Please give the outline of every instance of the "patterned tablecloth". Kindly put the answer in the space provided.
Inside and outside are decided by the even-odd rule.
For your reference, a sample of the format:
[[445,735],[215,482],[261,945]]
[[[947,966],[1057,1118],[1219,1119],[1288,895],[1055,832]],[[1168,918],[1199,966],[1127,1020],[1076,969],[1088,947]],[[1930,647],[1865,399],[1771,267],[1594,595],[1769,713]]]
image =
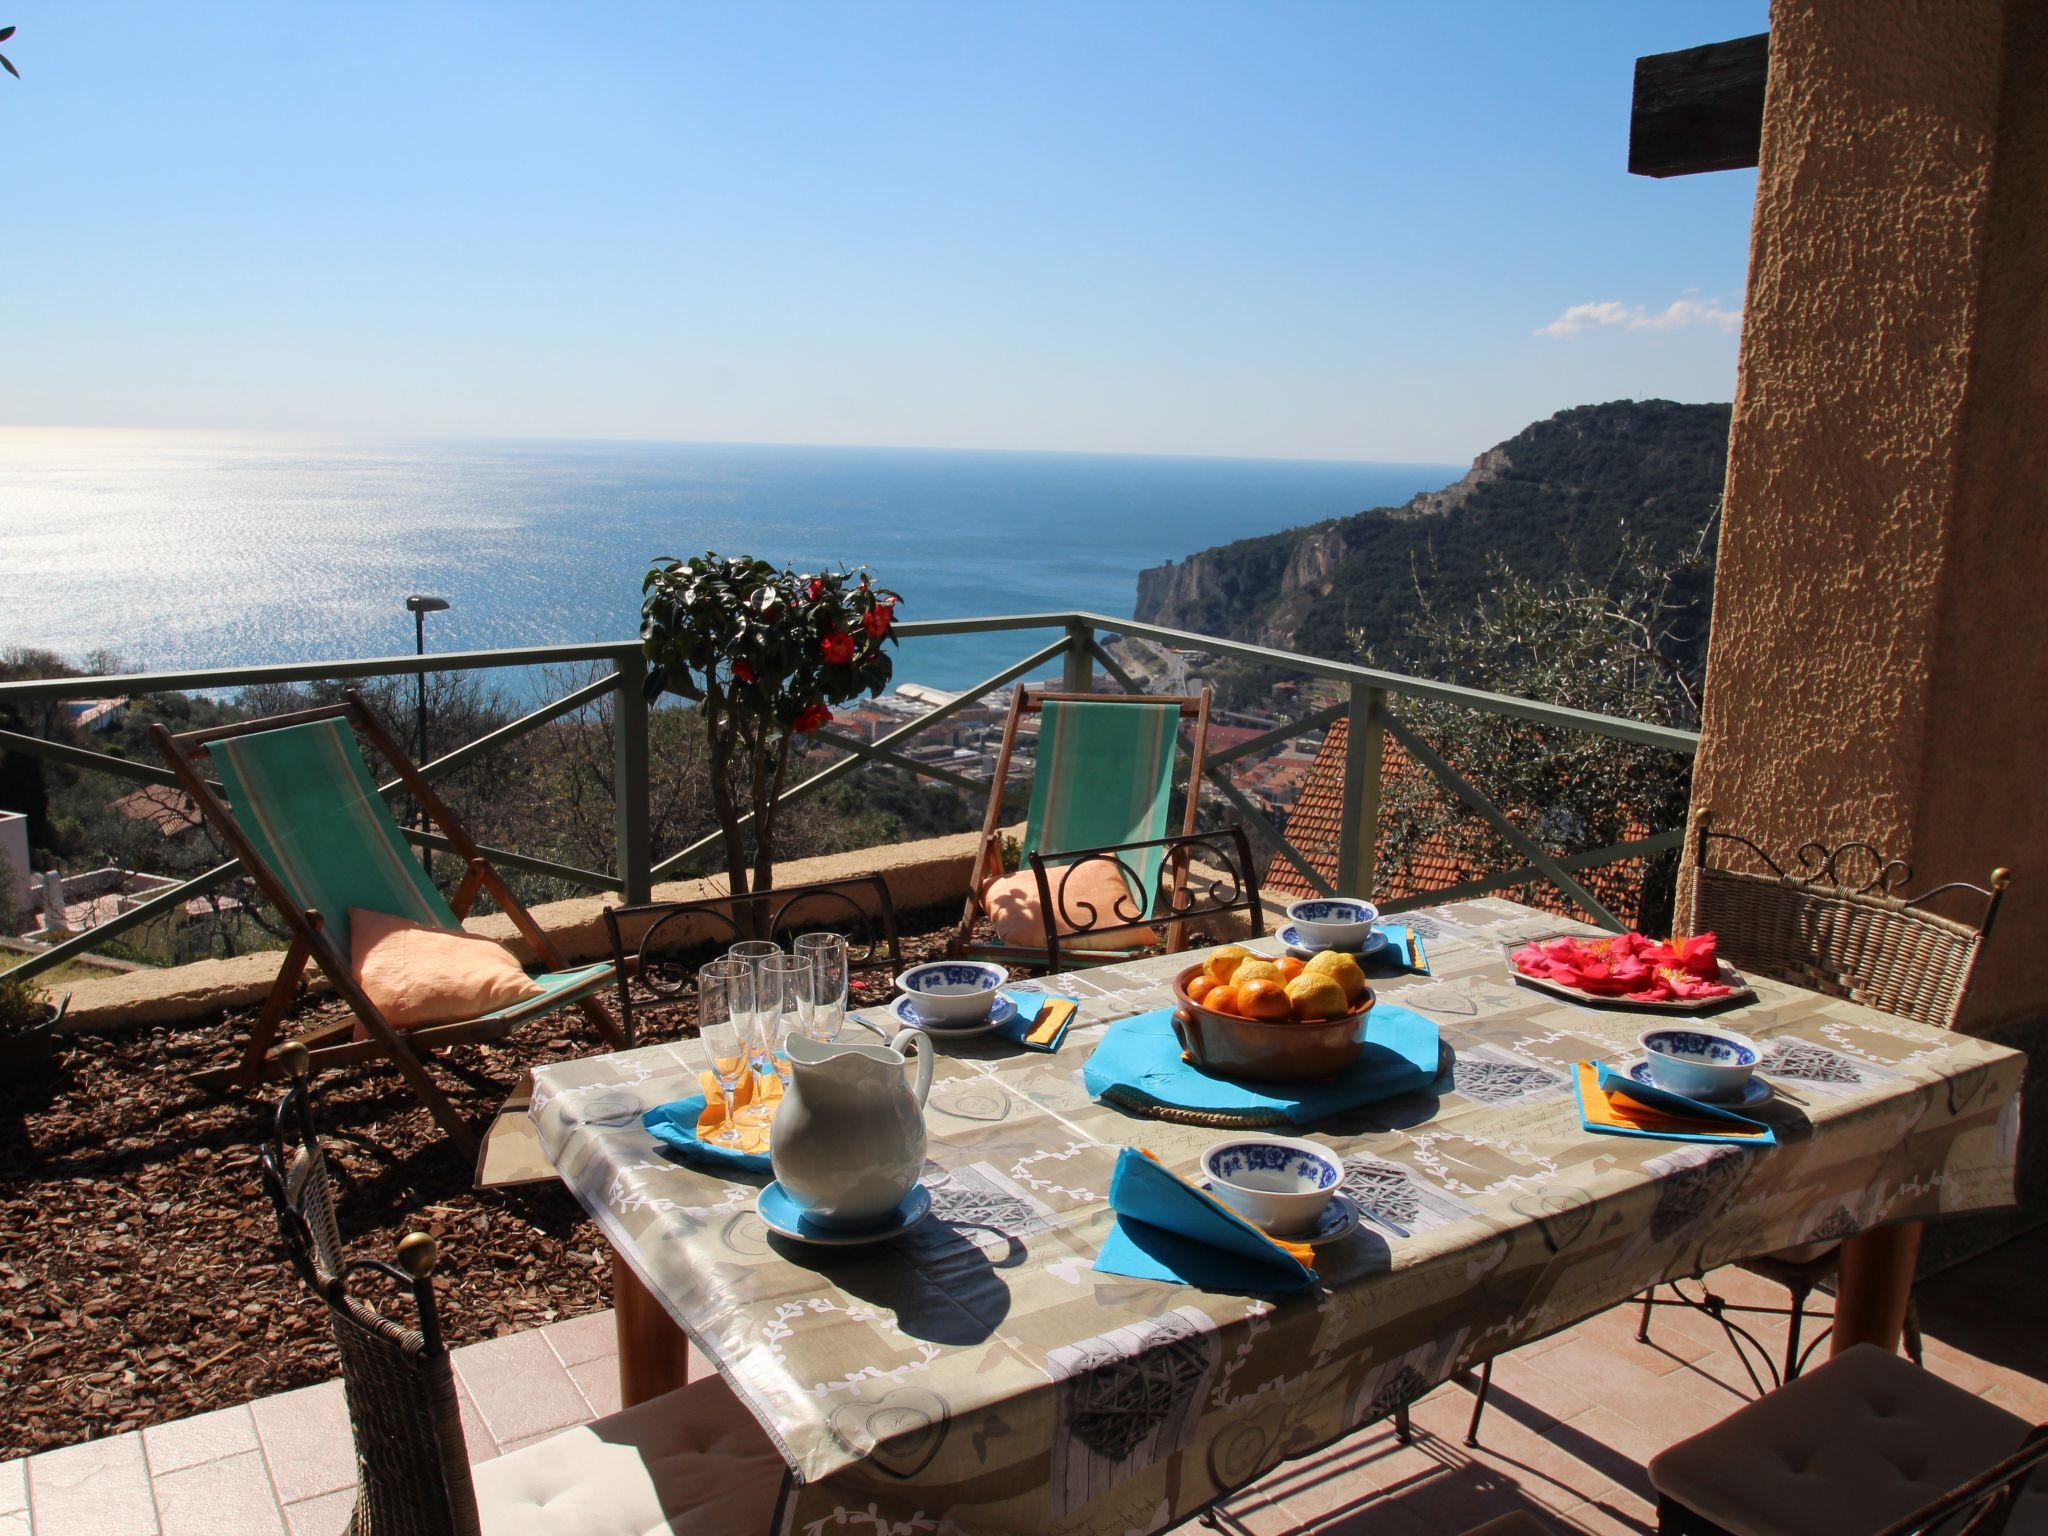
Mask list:
[[1433,1087],[1306,1131],[1341,1152],[1366,1223],[1316,1255],[1321,1286],[1279,1302],[1100,1274],[1090,1267],[1111,1221],[1105,1194],[1117,1147],[1143,1143],[1184,1174],[1218,1132],[1148,1120],[1090,1100],[1080,1070],[1105,1024],[1169,1002],[1168,976],[1192,957],[1164,957],[1026,984],[1080,997],[1081,1018],[1056,1056],[981,1039],[946,1046],[927,1111],[934,1217],[890,1247],[833,1255],[783,1246],[753,1213],[757,1182],[698,1171],[670,1159],[639,1124],[643,1109],[694,1092],[695,1044],[664,1045],[541,1068],[532,1107],[547,1152],[622,1255],[774,1436],[797,1477],[785,1532],[1150,1532],[1433,1387],[1456,1372],[1620,1302],[1654,1281],[1889,1220],[2011,1203],[2023,1056],[1765,980],[1728,1023],[1765,1042],[1779,1147],[1764,1151],[1593,1136],[1580,1128],[1567,1073],[1582,1056],[1631,1061],[1645,1015],[1579,1006],[1509,983],[1501,944],[1566,926],[1514,903],[1487,898],[1413,914],[1435,974],[1377,982],[1381,994],[1439,1022],[1446,1061]]

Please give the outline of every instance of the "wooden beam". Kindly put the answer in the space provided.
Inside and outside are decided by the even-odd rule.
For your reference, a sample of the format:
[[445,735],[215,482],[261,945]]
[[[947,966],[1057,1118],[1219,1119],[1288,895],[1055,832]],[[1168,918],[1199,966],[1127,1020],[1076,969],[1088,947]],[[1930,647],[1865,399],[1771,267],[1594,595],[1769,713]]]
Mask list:
[[1768,64],[1767,33],[1668,53],[1640,57],[1636,61],[1627,168],[1630,173],[1658,178],[1758,166]]

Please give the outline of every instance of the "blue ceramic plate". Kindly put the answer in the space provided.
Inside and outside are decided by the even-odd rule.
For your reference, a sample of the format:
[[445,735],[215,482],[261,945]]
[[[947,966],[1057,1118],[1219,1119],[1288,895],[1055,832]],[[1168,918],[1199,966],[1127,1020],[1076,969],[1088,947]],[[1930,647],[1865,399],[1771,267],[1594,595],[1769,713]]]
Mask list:
[[[1773,1090],[1769,1082],[1758,1076],[1753,1076],[1746,1081],[1742,1095],[1724,1100],[1698,1100],[1718,1108],[1737,1109],[1752,1107],[1768,1100],[1773,1096]],[[1636,1081],[1651,1087],[1659,1087],[1651,1073],[1647,1061],[1639,1061],[1628,1067],[1628,1075]]]
[[[1296,927],[1291,923],[1280,928],[1277,937],[1288,950],[1304,957],[1323,949],[1335,947],[1310,945]],[[1338,951],[1356,956],[1369,956],[1386,947],[1390,942],[1386,933],[1375,926],[1366,942],[1357,948]]]
[[920,1028],[936,1036],[965,1037],[987,1033],[1005,1026],[1015,1019],[1018,1011],[1016,1002],[1004,994],[997,993],[987,1017],[965,1025],[944,1023],[930,1020],[918,1006],[917,999],[909,995],[899,996],[888,1008],[899,1024]]
[[757,1195],[756,1211],[771,1231],[794,1242],[817,1246],[840,1247],[868,1246],[895,1238],[928,1216],[932,1204],[929,1190],[923,1184],[916,1184],[890,1217],[870,1227],[850,1228],[822,1225],[804,1213],[778,1182],[772,1181]]

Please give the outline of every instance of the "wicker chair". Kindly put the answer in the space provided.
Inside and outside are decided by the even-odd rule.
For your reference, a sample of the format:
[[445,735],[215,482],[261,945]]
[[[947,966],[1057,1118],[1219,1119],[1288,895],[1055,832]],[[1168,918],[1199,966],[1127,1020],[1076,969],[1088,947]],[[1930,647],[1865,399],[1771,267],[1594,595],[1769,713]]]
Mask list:
[[[1992,871],[1989,888],[1953,881],[1908,897],[1899,894],[1913,879],[1911,867],[1858,840],[1830,848],[1816,840],[1802,844],[1794,854],[1801,873],[1791,874],[1749,838],[1713,829],[1710,809],[1695,815],[1695,871],[1690,933],[1715,932],[1721,955],[1740,969],[1943,1029],[1952,1028],[2011,876],[2004,867]],[[1641,1297],[1637,1340],[1648,1343],[1654,1307],[1681,1305],[1705,1312],[1721,1325],[1759,1393],[1766,1388],[1741,1345],[1749,1344],[1775,1386],[1793,1380],[1828,1335],[1826,1329],[1801,1349],[1807,1301],[1834,1280],[1839,1258],[1839,1239],[1741,1261],[1740,1267],[1786,1288],[1787,1307],[1734,1304],[1703,1287],[1696,1298],[1674,1281],[1666,1298],[1654,1286]],[[1730,1314],[1761,1314],[1787,1318],[1786,1340],[1781,1363]],[[1490,1360],[1481,1369],[1465,1444],[1475,1446],[1492,1374]],[[1922,1359],[1917,1310],[1909,1300],[1905,1331],[1906,1351],[1916,1364]],[[1712,855],[1741,849],[1757,868],[1737,870],[1712,861]],[[1960,919],[1929,909],[1937,901],[1974,915]],[[1855,877],[1859,864],[1869,871],[1860,882]]]
[[[1939,1028],[1953,1028],[2011,876],[2004,867],[1992,871],[1988,888],[1954,881],[1906,897],[1913,870],[1863,841],[1830,847],[1813,840],[1796,849],[1797,873],[1790,873],[1752,840],[1714,828],[1712,812],[1697,813],[1691,932],[1715,932],[1722,955],[1740,969]],[[1741,1267],[1786,1289],[1790,1303],[1784,1307],[1736,1305],[1705,1290],[1695,1299],[1673,1284],[1671,1298],[1644,1293],[1637,1337],[1647,1343],[1654,1306],[1684,1305],[1707,1311],[1721,1323],[1741,1356],[1737,1336],[1749,1341],[1778,1384],[1795,1379],[1828,1330],[1800,1347],[1807,1303],[1814,1291],[1831,1285],[1838,1265],[1839,1239],[1742,1261]],[[1770,1352],[1729,1320],[1733,1312],[1787,1317],[1783,1363],[1772,1367]],[[1917,1364],[1921,1357],[1917,1310],[1909,1303],[1905,1335],[1906,1351]],[[1729,868],[1716,855],[1732,855],[1752,868]],[[1949,916],[1931,909],[1937,902],[1965,916]]]
[[[260,1150],[259,1163],[290,1265],[326,1308],[340,1358],[360,1477],[349,1536],[569,1536],[620,1531],[714,1536],[772,1529],[787,1475],[785,1465],[753,1417],[718,1378],[703,1380],[477,1467],[469,1465],[450,1356],[443,1341],[431,1279],[439,1254],[433,1238],[415,1232],[398,1243],[396,1264],[344,1256],[327,1165],[312,1124],[306,1048],[288,1043],[275,1056],[293,1082],[277,1109],[274,1139]],[[415,1325],[390,1318],[357,1287],[386,1281],[411,1295]]]

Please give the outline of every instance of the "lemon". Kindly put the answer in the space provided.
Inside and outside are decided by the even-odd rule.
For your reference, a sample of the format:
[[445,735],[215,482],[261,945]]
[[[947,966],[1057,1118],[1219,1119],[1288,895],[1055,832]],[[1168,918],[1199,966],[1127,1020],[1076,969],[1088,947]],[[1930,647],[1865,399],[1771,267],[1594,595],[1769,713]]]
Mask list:
[[1347,1002],[1362,995],[1367,987],[1367,980],[1354,958],[1344,953],[1326,950],[1319,952],[1307,961],[1302,975],[1320,974],[1326,976],[1342,990]]
[[1240,946],[1233,944],[1223,946],[1212,953],[1204,963],[1204,971],[1219,985],[1229,983],[1239,963],[1250,957],[1248,951]]
[[1340,983],[1322,971],[1306,970],[1286,984],[1286,995],[1295,1018],[1302,1021],[1316,1020],[1340,1017],[1350,1011],[1349,1001]]
[[1239,961],[1232,975],[1232,984],[1241,990],[1252,981],[1267,981],[1283,986],[1288,978],[1281,967],[1272,960],[1253,956]]

